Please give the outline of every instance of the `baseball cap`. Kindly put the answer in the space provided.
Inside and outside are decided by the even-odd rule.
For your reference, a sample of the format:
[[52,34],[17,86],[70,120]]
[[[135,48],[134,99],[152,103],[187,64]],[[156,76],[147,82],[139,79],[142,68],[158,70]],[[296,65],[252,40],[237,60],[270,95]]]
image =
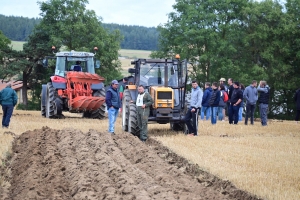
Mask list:
[[222,78],[218,81],[226,81],[226,79],[224,78]]
[[114,80],[110,83],[114,84],[118,84],[120,83],[116,80]]

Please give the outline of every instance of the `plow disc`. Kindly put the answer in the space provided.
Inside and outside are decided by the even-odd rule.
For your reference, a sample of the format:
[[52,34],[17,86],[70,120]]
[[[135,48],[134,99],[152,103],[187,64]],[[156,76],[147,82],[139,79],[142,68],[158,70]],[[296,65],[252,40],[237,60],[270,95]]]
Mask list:
[[105,101],[105,98],[103,97],[95,97],[81,96],[77,96],[79,97],[75,97],[71,103],[72,108],[77,110],[78,111],[92,110],[96,110],[96,109],[100,108]]

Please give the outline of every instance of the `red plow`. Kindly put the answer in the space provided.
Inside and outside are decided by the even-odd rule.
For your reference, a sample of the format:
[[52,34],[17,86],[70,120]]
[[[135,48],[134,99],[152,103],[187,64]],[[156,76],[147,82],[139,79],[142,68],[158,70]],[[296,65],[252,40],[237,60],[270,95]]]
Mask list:
[[68,72],[66,77],[67,85],[67,89],[63,91],[65,92],[63,93],[67,94],[68,100],[68,106],[70,111],[91,111],[100,108],[105,101],[105,97],[94,97],[93,95],[92,84],[98,84],[102,83],[105,79],[97,74],[93,74],[82,72]]

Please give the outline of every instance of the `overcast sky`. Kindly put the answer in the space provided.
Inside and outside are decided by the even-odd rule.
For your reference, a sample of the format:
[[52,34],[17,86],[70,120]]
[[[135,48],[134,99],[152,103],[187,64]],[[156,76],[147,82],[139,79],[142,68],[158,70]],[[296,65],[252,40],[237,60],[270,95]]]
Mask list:
[[[109,0],[89,0],[89,4],[87,5],[87,9],[91,9],[95,11],[97,15],[102,17],[104,23],[113,23],[131,25],[137,25],[151,27],[166,23],[168,18],[167,14],[173,11],[172,5],[175,4],[175,0]],[[0,13],[4,15],[9,15],[29,17],[39,17],[40,11],[39,7],[37,4],[37,0],[1,0]]]

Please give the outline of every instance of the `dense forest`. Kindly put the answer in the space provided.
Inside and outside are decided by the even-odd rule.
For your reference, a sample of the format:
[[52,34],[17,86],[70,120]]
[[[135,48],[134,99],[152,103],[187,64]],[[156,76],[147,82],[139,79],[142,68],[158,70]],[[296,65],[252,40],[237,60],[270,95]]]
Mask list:
[[[121,48],[124,49],[150,50],[156,50],[157,48],[158,38],[159,34],[156,28],[150,28],[139,26],[126,25],[112,24],[107,24],[103,23],[102,26],[108,30],[111,31],[115,30],[119,30],[124,39],[121,43]],[[38,24],[42,20],[39,18],[31,18],[11,16],[0,15],[0,29],[6,37],[7,37],[11,40],[22,41],[27,41],[29,36],[34,28],[34,26]]]

